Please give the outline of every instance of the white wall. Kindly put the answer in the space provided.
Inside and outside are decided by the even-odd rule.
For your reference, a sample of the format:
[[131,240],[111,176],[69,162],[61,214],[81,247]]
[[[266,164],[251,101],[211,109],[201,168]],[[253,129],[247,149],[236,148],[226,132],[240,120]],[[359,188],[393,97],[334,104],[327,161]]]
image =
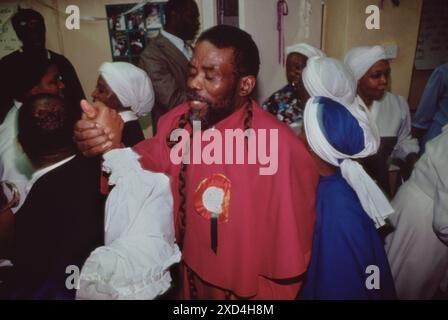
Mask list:
[[[240,0],[240,27],[250,33],[253,37],[259,48],[261,59],[261,68],[258,80],[258,86],[256,99],[261,103],[274,92],[286,84],[285,68],[278,63],[278,44],[277,21],[277,1],[271,0]],[[286,46],[300,42],[306,42],[320,48],[321,38],[322,12],[322,0],[288,0],[289,11],[289,15],[284,18],[285,40]],[[310,7],[309,26],[307,33],[305,8],[308,3]]]

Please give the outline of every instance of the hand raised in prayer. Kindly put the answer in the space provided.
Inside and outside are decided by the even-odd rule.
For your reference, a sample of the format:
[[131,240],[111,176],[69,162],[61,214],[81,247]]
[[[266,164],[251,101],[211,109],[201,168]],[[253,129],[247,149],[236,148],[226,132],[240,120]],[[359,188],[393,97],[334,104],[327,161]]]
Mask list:
[[85,100],[81,100],[81,107],[83,111],[82,119],[76,123],[74,133],[74,139],[78,148],[85,156],[90,157],[106,153],[107,151],[121,147],[121,142],[122,132],[124,124],[122,119],[116,111],[106,106],[100,102],[96,102],[92,105]]

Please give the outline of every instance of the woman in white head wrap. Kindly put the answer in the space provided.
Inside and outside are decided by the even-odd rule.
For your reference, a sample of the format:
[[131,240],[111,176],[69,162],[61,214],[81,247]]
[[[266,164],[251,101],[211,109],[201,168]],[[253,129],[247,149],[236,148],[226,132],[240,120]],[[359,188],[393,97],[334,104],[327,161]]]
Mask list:
[[[317,219],[310,267],[301,296],[305,299],[389,299],[395,296],[393,284],[387,260],[382,243],[375,228],[384,225],[384,218],[392,212],[389,202],[379,188],[356,161],[351,160],[365,157],[376,152],[379,142],[379,138],[364,112],[360,112],[354,103],[356,84],[351,74],[341,62],[331,58],[320,58],[316,57],[309,60],[303,74],[304,85],[311,97],[306,104],[304,114],[304,125],[307,143],[315,156],[321,175],[317,197]],[[370,291],[365,286],[366,268],[373,264],[380,268],[382,289]]]
[[[360,159],[376,153],[379,145],[379,138],[375,125],[371,123],[365,112],[359,109],[355,102],[355,83],[351,74],[344,65],[335,59],[326,57],[316,57],[309,60],[308,64],[303,73],[303,82],[305,87],[312,98],[308,99],[309,103],[314,97],[325,97],[337,102],[345,108],[357,122],[362,131],[363,149],[350,157]],[[327,151],[325,150],[326,140],[317,141],[318,132],[314,130],[316,128],[310,127],[310,122],[315,120],[310,119],[308,125],[305,121],[305,127],[309,145],[320,157],[336,166],[341,166],[343,176],[355,190],[359,197],[363,207],[378,227],[384,225],[384,218],[393,212],[387,200],[379,189],[365,172],[363,168],[357,162],[349,161],[336,161],[333,156],[328,155]],[[344,159],[349,157],[338,153],[337,159]]]
[[143,133],[137,118],[147,115],[152,110],[154,103],[154,93],[151,81],[145,71],[129,63],[123,62],[106,62],[101,65],[99,69],[99,74],[96,87],[92,94],[93,99],[100,101],[109,107],[117,110],[125,123],[122,136],[122,141],[125,146],[131,147],[144,139]]
[[404,97],[394,95],[387,91],[390,73],[390,66],[384,48],[380,46],[354,48],[346,54],[344,61],[352,72],[357,82],[357,103],[366,110],[371,118],[377,125],[381,139],[381,144],[377,154],[365,160],[364,165],[369,174],[373,177],[388,195],[393,195],[389,183],[389,158],[394,160],[403,167],[402,174],[404,178],[408,177],[415,161],[419,148],[417,139],[413,139],[410,134],[411,126],[411,121],[409,107]]
[[263,108],[276,116],[279,120],[284,122],[290,126],[296,133],[301,133],[303,108],[308,97],[306,91],[303,87],[302,79],[301,78],[303,69],[305,68],[308,59],[317,56],[321,57],[326,55],[322,51],[312,46],[305,43],[300,43],[286,48],[287,57],[286,64],[286,74],[288,83],[287,85],[270,96],[267,101],[263,103]]
[[[79,287],[76,294],[76,299],[102,299],[145,300],[154,299],[163,294],[170,288],[172,282],[170,267],[181,260],[181,253],[175,241],[173,213],[173,202],[169,179],[166,175],[143,169],[136,154],[129,148],[114,149],[103,155],[103,170],[109,173],[108,184],[115,187],[109,192],[105,207],[104,234],[105,244],[92,252],[84,264],[79,279]],[[123,143],[129,147],[139,139],[144,140],[137,118],[151,112],[154,102],[154,91],[146,72],[128,63],[115,62],[113,63],[104,63],[99,70],[100,75],[96,89],[92,94],[95,100],[99,100],[108,106],[117,110],[125,123],[123,134]],[[129,123],[135,126],[129,129]]]

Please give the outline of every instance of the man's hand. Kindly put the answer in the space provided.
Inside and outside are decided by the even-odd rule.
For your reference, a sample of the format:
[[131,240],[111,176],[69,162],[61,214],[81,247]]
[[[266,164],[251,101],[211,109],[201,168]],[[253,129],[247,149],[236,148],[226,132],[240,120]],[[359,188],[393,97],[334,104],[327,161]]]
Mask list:
[[74,139],[79,150],[87,157],[92,157],[106,152],[112,149],[119,148],[121,147],[121,137],[124,124],[121,118],[116,111],[97,101],[94,105],[89,104],[86,100],[81,100],[81,106],[83,113],[82,119],[76,123],[74,133]]

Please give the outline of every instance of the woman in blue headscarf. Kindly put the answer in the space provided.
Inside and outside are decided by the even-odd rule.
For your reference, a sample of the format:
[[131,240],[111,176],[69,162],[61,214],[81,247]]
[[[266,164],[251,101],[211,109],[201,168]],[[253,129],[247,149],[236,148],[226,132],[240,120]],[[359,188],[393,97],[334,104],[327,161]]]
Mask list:
[[[307,142],[317,162],[321,176],[317,193],[317,213],[311,261],[300,297],[306,299],[395,299],[395,291],[390,269],[382,242],[375,227],[383,226],[385,217],[393,211],[383,193],[357,162],[351,159],[362,158],[376,152],[379,140],[376,130],[371,127],[367,117],[359,112],[359,108],[354,107],[354,85],[350,85],[353,80],[342,65],[337,60],[326,58],[311,60],[304,73],[304,84],[311,96],[305,107],[304,116],[304,125]],[[321,81],[324,76],[330,74],[331,78]],[[340,79],[336,82],[326,81],[329,79]]]

